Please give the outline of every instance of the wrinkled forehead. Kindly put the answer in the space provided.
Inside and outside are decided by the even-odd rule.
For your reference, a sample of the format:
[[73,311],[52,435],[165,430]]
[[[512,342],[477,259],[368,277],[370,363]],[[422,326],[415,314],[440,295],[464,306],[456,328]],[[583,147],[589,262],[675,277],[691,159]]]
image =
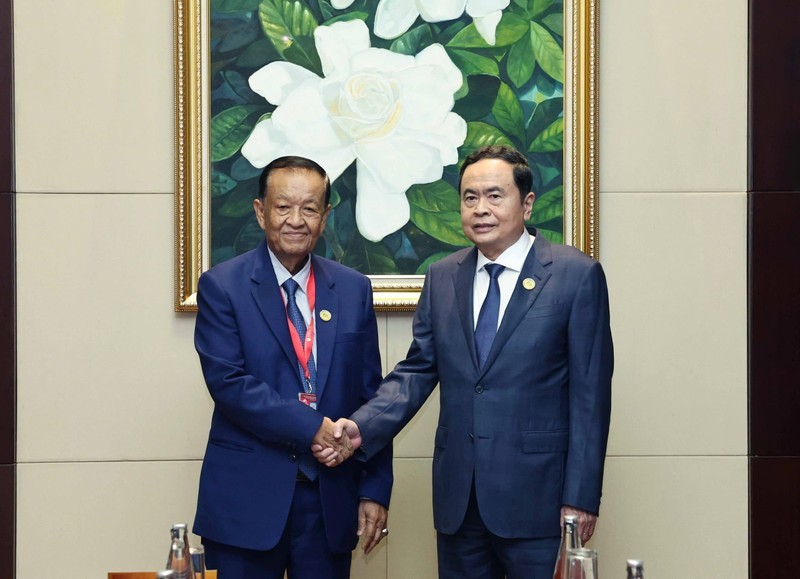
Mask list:
[[327,178],[310,169],[292,167],[275,169],[268,176],[265,193],[267,198],[292,198],[297,199],[301,198],[305,200],[312,198],[322,204],[325,196]]

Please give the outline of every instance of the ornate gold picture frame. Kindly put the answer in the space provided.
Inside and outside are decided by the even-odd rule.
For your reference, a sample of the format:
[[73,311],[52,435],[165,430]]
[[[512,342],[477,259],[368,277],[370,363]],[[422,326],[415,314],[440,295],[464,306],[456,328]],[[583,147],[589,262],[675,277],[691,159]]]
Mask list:
[[[210,148],[211,113],[209,79],[209,0],[174,0],[175,18],[175,128],[176,166],[175,189],[175,311],[196,311],[196,294],[199,277],[211,264],[210,233],[211,229],[210,194],[212,174]],[[574,246],[596,259],[598,255],[598,38],[598,0],[563,0],[563,36],[557,49],[563,51],[563,124],[563,187],[563,238],[563,242]],[[414,311],[422,285],[423,275],[376,275],[366,271],[373,283],[376,310],[381,311]],[[557,0],[512,0],[510,9],[534,11],[561,1]],[[275,6],[298,10],[291,0],[263,0]],[[421,22],[420,26],[406,34],[419,36],[419,30],[428,23]],[[317,0],[317,10],[325,5],[330,12],[330,2]],[[240,0],[239,5],[253,4],[261,8],[256,0]],[[465,43],[463,30],[456,48],[470,45]],[[221,0],[218,5],[238,5],[235,1]],[[500,58],[486,46],[487,54]],[[259,10],[264,25],[264,10]],[[343,20],[342,15],[331,20]]]

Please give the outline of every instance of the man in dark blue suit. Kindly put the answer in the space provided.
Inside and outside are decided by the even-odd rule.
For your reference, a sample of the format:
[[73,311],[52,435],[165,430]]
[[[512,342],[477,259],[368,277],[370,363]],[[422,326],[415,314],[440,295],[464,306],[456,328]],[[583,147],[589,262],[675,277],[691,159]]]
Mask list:
[[290,579],[343,579],[349,577],[351,552],[362,534],[367,553],[383,538],[392,483],[391,446],[386,446],[364,462],[350,461],[336,469],[321,469],[309,451],[313,443],[335,444],[343,460],[353,451],[346,438],[333,440],[333,419],[349,415],[373,396],[382,378],[370,279],[350,269],[310,253],[323,231],[330,208],[330,183],[322,167],[306,158],[286,157],[271,162],[262,172],[259,197],[254,201],[255,216],[267,239],[255,249],[214,267],[200,277],[195,342],[214,409],[201,475],[197,511],[193,531],[203,538],[209,568],[216,568],[225,579],[282,579],[286,570]]
[[[560,521],[565,514],[577,514],[584,542],[592,536],[599,507],[610,417],[613,354],[606,283],[601,265],[572,247],[552,244],[544,237],[525,229],[534,201],[531,172],[523,155],[507,147],[488,147],[472,153],[462,165],[460,185],[462,227],[476,247],[462,250],[430,266],[413,322],[413,341],[407,356],[383,381],[377,397],[336,426],[349,434],[364,457],[372,457],[394,438],[440,382],[440,412],[433,459],[433,509],[438,541],[439,577],[449,579],[539,579],[552,578],[560,539]],[[338,453],[315,446],[317,457],[331,467]]]

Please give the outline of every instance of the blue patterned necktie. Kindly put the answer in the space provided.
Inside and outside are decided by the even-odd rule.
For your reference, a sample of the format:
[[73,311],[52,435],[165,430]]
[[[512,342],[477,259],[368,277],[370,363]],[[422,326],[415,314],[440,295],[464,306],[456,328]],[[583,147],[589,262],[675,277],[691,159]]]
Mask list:
[[490,276],[488,292],[481,308],[475,330],[475,338],[479,367],[482,368],[487,358],[497,331],[499,314],[500,298],[500,291],[498,279],[505,267],[498,264],[488,264],[483,267]]
[[[298,283],[293,279],[289,278],[282,285],[287,295],[287,315],[297,331],[300,338],[301,344],[305,343],[307,328],[305,322],[296,302],[296,293],[299,287]],[[316,392],[316,369],[313,354],[313,352],[309,355],[308,366],[310,381],[310,385],[307,384],[304,371],[299,361],[297,365],[302,386],[305,391]],[[311,455],[303,453],[300,457],[298,465],[300,469],[306,476],[310,480],[315,480],[318,475],[318,463]]]

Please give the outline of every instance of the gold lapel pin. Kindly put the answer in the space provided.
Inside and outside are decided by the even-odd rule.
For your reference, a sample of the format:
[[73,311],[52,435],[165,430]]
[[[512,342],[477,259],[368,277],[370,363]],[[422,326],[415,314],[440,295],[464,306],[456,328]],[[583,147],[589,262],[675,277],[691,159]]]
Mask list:
[[522,283],[523,287],[527,290],[533,290],[536,286],[536,282],[531,278],[525,278]]
[[331,313],[327,310],[322,309],[324,310],[321,310],[319,316],[321,320],[326,322],[330,321],[332,317]]

